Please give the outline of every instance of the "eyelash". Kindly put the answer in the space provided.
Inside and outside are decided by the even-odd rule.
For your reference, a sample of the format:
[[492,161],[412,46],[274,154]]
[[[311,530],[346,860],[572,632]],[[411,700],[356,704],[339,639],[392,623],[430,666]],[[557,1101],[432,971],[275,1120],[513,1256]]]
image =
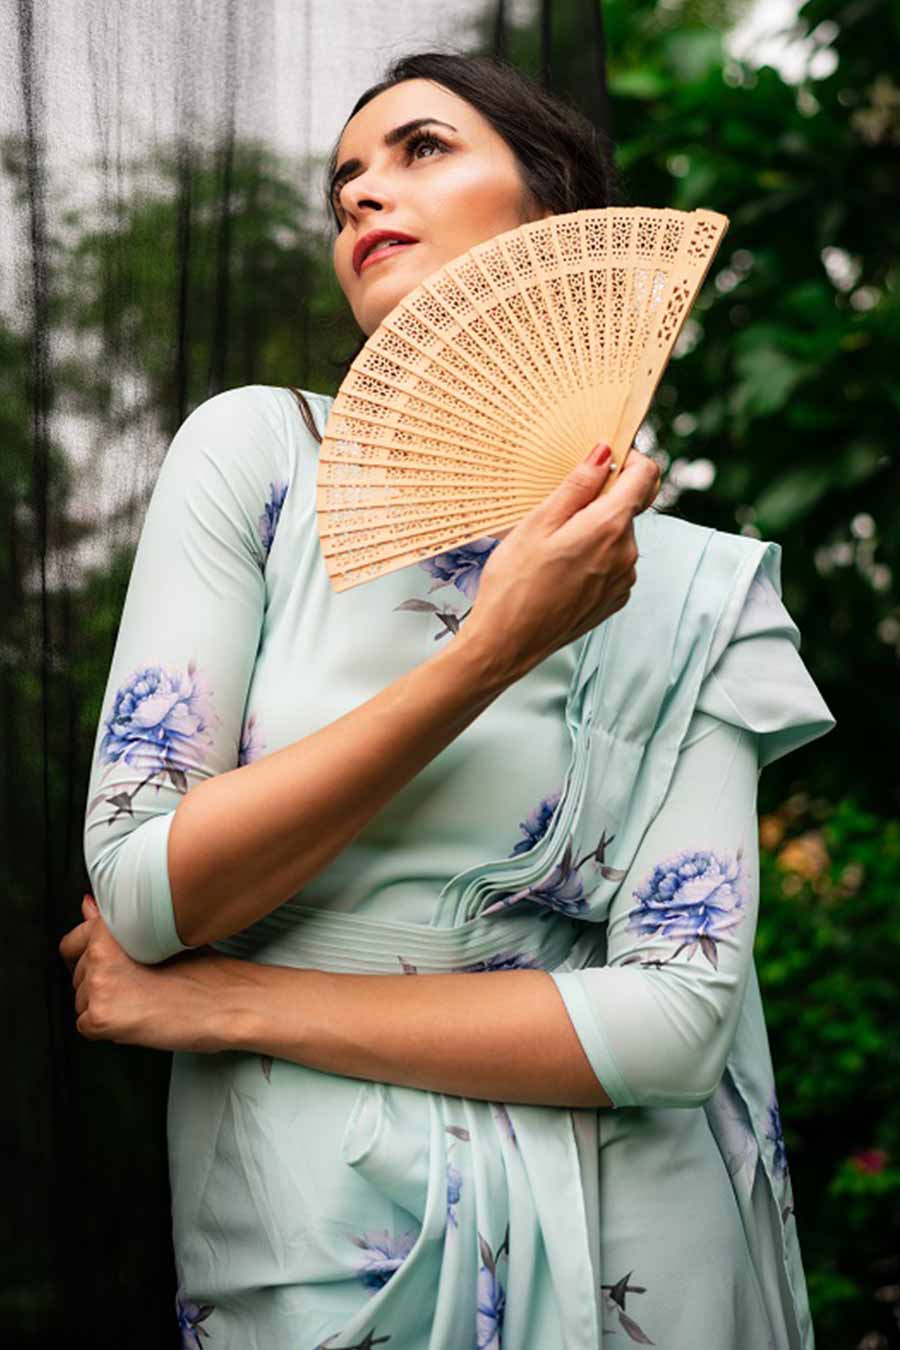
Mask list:
[[[432,132],[419,130],[410,134],[403,143],[405,149],[408,155],[413,153],[420,145],[428,143],[438,147],[444,151],[448,148],[446,143]],[[343,213],[338,203],[339,193],[345,182],[350,180],[345,180],[334,188],[333,193],[335,212],[338,218],[339,222]]]

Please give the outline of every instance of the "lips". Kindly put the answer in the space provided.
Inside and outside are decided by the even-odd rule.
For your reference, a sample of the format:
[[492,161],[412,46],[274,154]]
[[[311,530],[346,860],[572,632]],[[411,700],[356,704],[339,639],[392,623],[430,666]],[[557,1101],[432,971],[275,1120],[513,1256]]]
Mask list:
[[367,253],[363,259],[359,269],[360,273],[368,267],[383,258],[412,246],[413,241],[408,242],[400,242],[376,248]]
[[363,264],[375,246],[386,240],[396,240],[403,245],[419,242],[416,238],[408,235],[404,231],[381,228],[370,231],[357,241],[353,251],[353,266],[357,274],[361,272]]

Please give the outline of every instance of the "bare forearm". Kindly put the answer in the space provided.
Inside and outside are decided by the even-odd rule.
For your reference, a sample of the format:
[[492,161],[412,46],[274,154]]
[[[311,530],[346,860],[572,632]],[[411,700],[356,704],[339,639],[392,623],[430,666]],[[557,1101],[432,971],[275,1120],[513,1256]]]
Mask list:
[[493,667],[485,648],[459,634],[442,650],[345,715],[316,732],[260,760],[201,782],[187,794],[175,812],[168,844],[168,864],[176,929],[182,941],[195,946],[236,933],[278,907],[325,867],[393,796],[475,719],[512,680]]
[[226,1032],[235,1047],[285,1059],[327,1072],[485,1100],[574,1107],[603,1107],[612,1105],[585,1056],[555,984],[543,970],[407,976],[336,974],[246,963],[239,993],[240,1011],[228,1024],[241,1030]]

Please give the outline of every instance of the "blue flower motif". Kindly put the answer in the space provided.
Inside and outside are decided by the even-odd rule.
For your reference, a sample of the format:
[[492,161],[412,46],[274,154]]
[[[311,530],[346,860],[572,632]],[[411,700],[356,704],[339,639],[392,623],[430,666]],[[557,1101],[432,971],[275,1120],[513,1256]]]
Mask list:
[[501,1350],[501,1339],[505,1308],[505,1291],[497,1276],[496,1271],[486,1264],[482,1264],[479,1269],[477,1289],[476,1332],[477,1350]]
[[497,1124],[500,1129],[512,1143],[517,1145],[517,1136],[505,1103],[490,1103],[492,1113]]
[[524,900],[529,900],[545,907],[547,917],[554,911],[573,917],[584,912],[588,907],[579,870],[581,862],[573,866],[572,859],[572,842],[570,839],[562,858],[542,879],[516,892],[501,897],[481,912],[485,915],[508,908]]
[[542,969],[540,963],[533,957],[518,953],[507,951],[503,951],[485,959],[459,968],[459,973],[479,973],[511,969]]
[[267,559],[274,541],[275,533],[288,487],[286,482],[269,483],[270,496],[258,521],[261,541]]
[[366,1232],[360,1237],[352,1236],[351,1240],[363,1250],[364,1256],[357,1266],[356,1273],[364,1286],[374,1291],[384,1286],[410,1253],[417,1236],[409,1231],[394,1235],[386,1229],[380,1232]]
[[780,1179],[785,1179],[789,1173],[789,1169],[785,1144],[783,1134],[779,1107],[776,1095],[773,1091],[768,1107],[768,1128],[766,1132],[766,1138],[774,1145],[773,1166],[776,1176]]
[[458,1221],[452,1207],[458,1203],[460,1199],[462,1186],[462,1176],[459,1170],[448,1160],[446,1169],[447,1181],[447,1206],[448,1222],[454,1226],[458,1227]]
[[500,543],[500,539],[486,536],[460,547],[443,552],[419,563],[435,580],[430,590],[451,583],[461,590],[470,601],[474,600],[483,567],[494,548]]
[[187,767],[196,767],[202,763],[205,749],[212,745],[212,730],[220,721],[213,709],[207,682],[191,660],[185,674],[165,666],[148,666],[139,668],[130,674],[115,696],[112,711],[105,722],[106,731],[99,748],[100,758],[107,763],[123,761],[153,774],[168,770],[173,778]]
[[242,766],[258,758],[266,743],[262,737],[259,727],[256,713],[251,713],[242,730],[241,742],[239,747],[238,766]]
[[200,1324],[208,1318],[216,1305],[209,1304],[199,1305],[194,1301],[183,1297],[183,1286],[179,1285],[175,1298],[177,1324],[180,1330],[182,1350],[194,1350],[202,1344],[200,1337],[210,1339],[210,1333]]
[[559,789],[542,799],[538,806],[534,808],[520,824],[520,828],[524,833],[525,837],[516,844],[509,856],[514,856],[529,850],[537,844],[547,831],[561,796],[561,790]]
[[745,918],[745,894],[740,849],[734,858],[718,855],[710,850],[680,852],[657,864],[647,878],[632,894],[640,903],[629,914],[629,929],[648,936],[659,935],[666,939],[682,941],[682,945],[700,944],[711,964],[716,965],[716,942],[733,929]]

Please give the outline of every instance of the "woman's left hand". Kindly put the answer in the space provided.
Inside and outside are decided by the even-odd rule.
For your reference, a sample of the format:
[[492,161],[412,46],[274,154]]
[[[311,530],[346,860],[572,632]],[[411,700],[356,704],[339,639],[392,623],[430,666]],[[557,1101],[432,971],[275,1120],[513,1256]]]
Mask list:
[[65,934],[58,948],[70,972],[75,993],[76,1029],[85,1038],[146,1046],[162,1050],[212,1053],[229,1048],[225,1030],[235,1026],[228,1009],[241,963],[206,948],[180,954],[161,964],[147,966],[130,958],[110,932],[92,897],[85,896],[82,903],[83,922]]

